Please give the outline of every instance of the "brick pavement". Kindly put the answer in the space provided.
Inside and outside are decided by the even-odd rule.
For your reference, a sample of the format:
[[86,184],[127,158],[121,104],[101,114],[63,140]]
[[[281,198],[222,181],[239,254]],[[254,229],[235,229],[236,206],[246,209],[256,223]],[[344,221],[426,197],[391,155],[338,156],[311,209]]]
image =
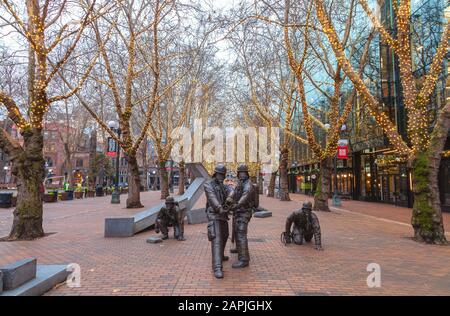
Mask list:
[[[108,197],[61,202],[45,205],[44,227],[46,232],[56,233],[36,241],[0,242],[0,264],[35,255],[40,263],[77,263],[81,265],[82,279],[81,288],[69,288],[63,284],[46,295],[385,295],[450,295],[450,247],[418,244],[410,239],[412,233],[407,212],[400,209],[401,216],[391,214],[399,208],[387,205],[382,205],[345,200],[341,210],[318,214],[322,228],[324,252],[316,251],[312,244],[283,246],[279,239],[287,214],[300,206],[300,201],[308,198],[302,195],[292,195],[293,202],[281,202],[276,199],[261,197],[261,205],[273,211],[273,218],[252,218],[249,229],[251,260],[250,268],[235,270],[231,268],[235,255],[224,266],[225,279],[216,280],[210,271],[211,259],[205,224],[185,226],[186,241],[180,242],[171,239],[160,244],[146,244],[146,238],[156,234],[152,231],[147,231],[130,238],[103,238],[104,217],[132,214],[137,211],[124,209],[124,195],[121,205],[111,205]],[[381,265],[382,288],[367,288],[366,281],[368,274],[366,268],[371,261]],[[0,209],[0,236],[7,236],[11,223],[11,210]],[[159,192],[145,192],[143,196],[143,202],[147,207],[159,201]],[[205,204],[202,198],[197,206]]]
[[[361,201],[348,200],[342,200],[342,207],[339,208],[372,216],[405,223],[410,225],[411,221],[412,209],[410,208],[402,207],[384,203],[365,202]],[[447,232],[450,232],[450,213],[446,212],[443,212],[443,217],[444,227]],[[303,199],[307,197],[303,195],[298,195],[303,197]],[[330,204],[331,206],[331,199]]]

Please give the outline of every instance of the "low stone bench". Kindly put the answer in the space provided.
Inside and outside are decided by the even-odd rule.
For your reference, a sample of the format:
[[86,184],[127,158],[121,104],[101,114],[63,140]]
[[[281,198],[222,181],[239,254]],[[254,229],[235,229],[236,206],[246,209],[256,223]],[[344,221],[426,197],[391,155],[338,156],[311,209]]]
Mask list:
[[0,293],[0,297],[5,296],[38,296],[42,295],[52,289],[57,285],[65,281],[70,273],[67,270],[67,265],[37,265],[36,273],[36,277],[20,286],[12,290],[5,291],[2,293]]
[[188,222],[188,224],[200,224],[208,222],[207,214],[206,213],[205,208],[199,208],[201,209],[190,210],[186,213]]
[[67,269],[67,265],[37,265],[36,257],[17,261],[2,267],[0,267],[0,296],[36,296],[41,295],[50,290],[58,284],[66,280],[69,273]]
[[27,259],[23,259],[2,267],[0,269],[3,275],[3,291],[13,290],[17,288],[23,284],[35,278],[36,276],[37,262],[36,258],[31,258]]
[[[142,231],[154,225],[158,214],[160,210],[166,203],[160,203],[148,209],[129,217],[115,218],[105,218],[105,224],[104,237],[130,237],[137,233]],[[209,176],[206,170],[201,164],[196,163],[186,164],[189,168],[196,178],[189,186],[183,195],[181,196],[174,197],[176,201],[180,204],[180,208],[183,206],[186,212],[190,210],[203,193],[203,184],[209,177]]]

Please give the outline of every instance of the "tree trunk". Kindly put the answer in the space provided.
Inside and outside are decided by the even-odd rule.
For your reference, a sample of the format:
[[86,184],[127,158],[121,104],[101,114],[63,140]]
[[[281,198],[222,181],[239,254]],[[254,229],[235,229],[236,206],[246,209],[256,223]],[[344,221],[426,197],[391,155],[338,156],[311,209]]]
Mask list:
[[71,157],[71,152],[69,146],[68,142],[64,143],[64,147],[65,165],[65,172],[67,172],[67,178],[65,179],[71,186],[74,185],[73,180],[72,174],[73,172],[73,167]]
[[330,196],[330,185],[332,165],[332,158],[328,157],[320,162],[320,173],[319,178],[317,182],[317,186],[316,191],[314,197],[314,211],[325,211],[329,212],[330,211],[328,203],[328,200]]
[[280,162],[279,171],[280,169],[280,195],[279,197],[281,201],[290,201],[289,191],[288,180],[288,175],[287,171],[288,163],[288,157],[289,151],[287,147],[281,149]]
[[128,197],[126,201],[126,208],[139,208],[143,207],[140,201],[140,187],[141,183],[139,173],[139,168],[136,156],[134,155],[128,155],[128,167],[130,178],[129,182]]
[[147,154],[148,144],[147,139],[143,139],[145,140],[141,143],[142,149],[142,154],[143,168],[144,176],[143,182],[142,184],[144,188],[144,191],[148,191],[149,187],[148,178],[149,166],[147,158]]
[[165,166],[166,164],[166,160],[159,162],[160,166],[160,179],[161,195],[161,199],[164,199],[170,195],[169,193],[168,180],[168,173]]
[[[445,235],[439,195],[438,174],[442,156],[441,155],[445,145],[450,127],[450,104],[447,97],[447,105],[440,111],[431,136],[429,146],[427,151],[420,151],[415,158],[412,164],[413,187],[414,201],[412,219],[412,224],[414,231],[414,240],[434,244],[442,244],[447,243]],[[447,89],[450,82],[448,78],[447,85]]]
[[258,174],[257,182],[258,186],[258,194],[263,194],[263,178],[261,172],[261,170],[259,169],[257,170]]
[[42,227],[43,217],[43,207],[41,190],[45,176],[45,161],[43,155],[43,141],[42,130],[33,128],[22,133],[24,140],[23,151],[18,155],[14,155],[10,157],[12,162],[12,171],[17,179],[17,186],[18,190],[16,207],[13,213],[14,217],[11,231],[9,237],[10,240],[30,240],[44,236],[43,225]]
[[178,195],[183,195],[185,191],[185,165],[184,161],[181,161],[179,164],[179,186]]
[[414,238],[416,241],[434,244],[443,244],[447,242],[445,236],[439,196],[438,178],[439,164],[432,163],[426,153],[420,153],[414,161],[412,170],[414,202],[413,206],[412,223],[414,231]]
[[272,172],[271,175],[268,188],[268,192],[267,197],[274,197],[275,185],[276,178],[277,174],[277,172]]

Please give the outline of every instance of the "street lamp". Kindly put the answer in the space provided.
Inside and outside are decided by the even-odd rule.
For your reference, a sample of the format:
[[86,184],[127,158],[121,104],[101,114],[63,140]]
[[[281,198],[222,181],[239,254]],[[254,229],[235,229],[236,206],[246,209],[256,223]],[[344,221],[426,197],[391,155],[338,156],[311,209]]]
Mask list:
[[293,172],[293,176],[291,177],[292,181],[292,186],[291,184],[292,192],[292,193],[296,193],[297,189],[297,184],[296,177],[298,164],[297,161],[294,161],[292,165],[292,168],[295,169],[291,172]]
[[[337,155],[335,155],[334,158],[334,181],[333,196],[332,200],[333,202],[333,206],[341,206],[341,201],[338,195],[338,186],[337,179],[338,181],[337,170]],[[340,132],[343,133],[345,132],[347,128],[345,124],[343,124],[340,129]]]
[[[120,154],[120,147],[118,142],[116,142],[116,167],[115,188],[113,194],[112,192],[111,203],[114,204],[120,204],[119,180],[119,174]],[[116,121],[109,121],[108,123],[108,127],[112,130],[116,132],[118,136],[119,141],[121,132],[119,127],[119,123]]]
[[8,166],[4,166],[3,170],[4,168],[4,182],[6,185],[7,173],[9,169],[9,167]]
[[174,163],[173,159],[170,159],[170,180],[169,191],[170,193],[174,193],[174,187],[173,189],[174,183],[174,172],[173,167],[174,169]]

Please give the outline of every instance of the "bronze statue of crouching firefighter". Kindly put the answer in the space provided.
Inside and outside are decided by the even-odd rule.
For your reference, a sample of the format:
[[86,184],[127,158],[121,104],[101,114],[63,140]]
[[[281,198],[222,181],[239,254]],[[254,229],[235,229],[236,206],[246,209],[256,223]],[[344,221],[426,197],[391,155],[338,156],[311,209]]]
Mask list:
[[184,215],[175,201],[173,197],[170,196],[165,199],[165,207],[162,207],[157,216],[155,224],[155,232],[158,233],[161,231],[163,240],[168,239],[169,227],[174,227],[174,238],[180,241],[184,241]]
[[[312,202],[304,202],[302,209],[294,211],[286,220],[285,232],[282,233],[282,241],[286,244],[293,242],[298,245],[302,245],[304,240],[307,242],[311,242],[313,236],[315,240],[315,248],[318,250],[323,250],[321,242],[321,231],[318,218],[312,211]],[[294,227],[291,232],[292,223]]]

